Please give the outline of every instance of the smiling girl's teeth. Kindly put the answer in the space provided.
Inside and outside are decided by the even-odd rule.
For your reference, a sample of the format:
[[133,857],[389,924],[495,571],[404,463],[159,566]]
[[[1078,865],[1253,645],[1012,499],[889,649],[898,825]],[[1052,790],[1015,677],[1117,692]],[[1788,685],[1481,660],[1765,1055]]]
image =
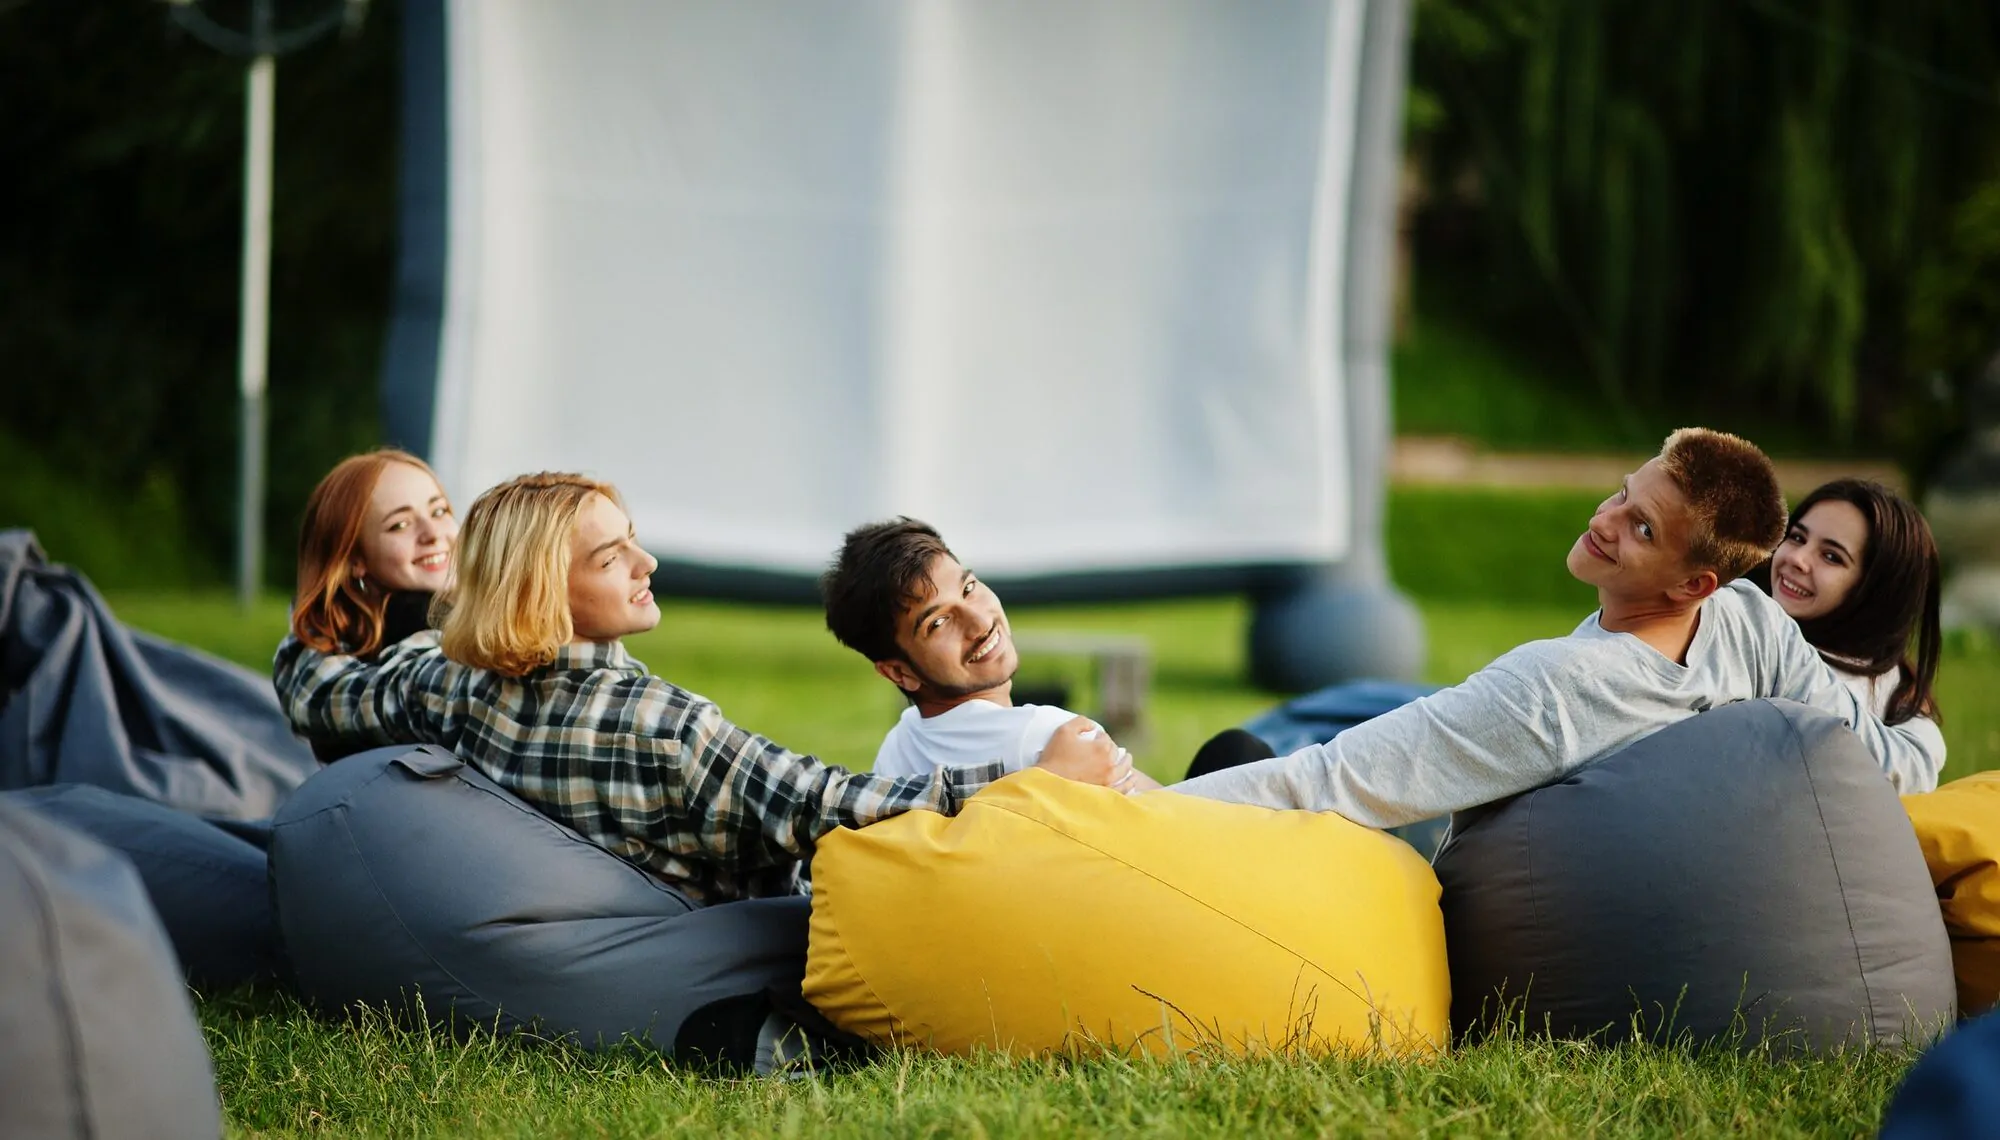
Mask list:
[[427,554],[417,559],[417,565],[425,567],[441,566],[446,562],[448,555],[442,552]]

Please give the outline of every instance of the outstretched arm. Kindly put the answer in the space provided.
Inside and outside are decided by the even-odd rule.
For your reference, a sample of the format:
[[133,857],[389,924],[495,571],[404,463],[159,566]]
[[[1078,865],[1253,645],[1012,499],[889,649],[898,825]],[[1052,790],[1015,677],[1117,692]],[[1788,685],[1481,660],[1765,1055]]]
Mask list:
[[273,663],[273,684],[280,702],[295,731],[315,739],[366,745],[412,742],[451,743],[426,734],[419,687],[426,672],[442,663],[442,658],[421,633],[371,663],[350,656],[321,654],[288,635],[279,647]]
[[1227,769],[1173,786],[1172,791],[1270,808],[1333,811],[1363,825],[1387,828],[1482,804],[1547,783],[1568,770],[1579,747],[1590,747],[1595,737],[1576,728],[1582,718],[1551,700],[1548,681],[1525,678],[1503,659],[1465,681],[1343,731],[1331,741],[1284,756]]

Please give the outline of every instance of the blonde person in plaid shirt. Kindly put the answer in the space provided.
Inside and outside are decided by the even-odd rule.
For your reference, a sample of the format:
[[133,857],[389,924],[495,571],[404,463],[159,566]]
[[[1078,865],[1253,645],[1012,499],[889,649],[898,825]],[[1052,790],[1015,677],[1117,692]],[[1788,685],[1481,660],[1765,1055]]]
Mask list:
[[[320,652],[287,637],[274,662],[274,684],[295,730],[358,746],[425,742],[445,747],[544,813],[704,904],[797,892],[799,865],[821,835],[836,827],[857,827],[916,808],[955,814],[964,800],[1007,771],[1001,760],[901,779],[855,774],[783,748],[730,723],[711,702],[650,673],[618,640],[655,627],[660,615],[647,583],[657,562],[641,549],[614,488],[579,475],[543,473],[518,478],[487,491],[470,507],[459,538],[457,576],[439,632],[416,634],[370,661]],[[1085,783],[1112,785],[1128,780],[1130,761],[1088,720],[1079,716],[1058,730],[1036,766]]]

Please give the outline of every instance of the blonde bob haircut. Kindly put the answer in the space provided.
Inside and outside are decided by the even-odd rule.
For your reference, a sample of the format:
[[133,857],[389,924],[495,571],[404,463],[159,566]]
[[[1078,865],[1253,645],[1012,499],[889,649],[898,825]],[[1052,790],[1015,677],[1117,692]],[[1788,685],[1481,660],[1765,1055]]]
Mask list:
[[455,551],[456,582],[441,599],[440,646],[446,658],[514,678],[551,663],[574,632],[567,596],[571,557],[570,540],[580,514],[596,494],[624,506],[614,486],[578,474],[545,472],[518,477],[483,492],[466,513]]

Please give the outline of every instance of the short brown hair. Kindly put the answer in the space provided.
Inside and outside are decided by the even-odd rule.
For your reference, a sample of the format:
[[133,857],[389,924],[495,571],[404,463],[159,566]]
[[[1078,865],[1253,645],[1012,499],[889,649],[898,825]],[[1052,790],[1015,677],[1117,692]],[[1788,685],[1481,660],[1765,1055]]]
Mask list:
[[890,520],[868,524],[847,533],[835,560],[819,580],[828,628],[842,644],[866,656],[872,662],[901,659],[903,655],[896,641],[896,624],[904,604],[928,597],[928,576],[935,558],[952,554],[936,530],[921,522],[901,516]]
[[1659,455],[1661,468],[1686,498],[1691,526],[1686,556],[1690,566],[1712,570],[1723,584],[1736,579],[1769,558],[1786,529],[1786,509],[1774,467],[1768,457],[1752,443],[1732,434],[1691,426],[1669,434]]
[[292,632],[298,640],[319,652],[371,656],[382,646],[388,591],[370,588],[351,572],[358,555],[361,532],[374,490],[383,472],[392,464],[403,464],[424,472],[437,482],[435,474],[419,457],[404,451],[386,448],[345,458],[323,478],[308,497],[298,543],[297,587],[292,614]]
[[553,661],[558,650],[572,639],[574,629],[568,605],[570,540],[578,518],[594,494],[623,505],[614,486],[578,474],[544,472],[515,478],[483,492],[468,510],[458,542],[454,583],[441,598],[440,647],[447,659],[516,678]]

